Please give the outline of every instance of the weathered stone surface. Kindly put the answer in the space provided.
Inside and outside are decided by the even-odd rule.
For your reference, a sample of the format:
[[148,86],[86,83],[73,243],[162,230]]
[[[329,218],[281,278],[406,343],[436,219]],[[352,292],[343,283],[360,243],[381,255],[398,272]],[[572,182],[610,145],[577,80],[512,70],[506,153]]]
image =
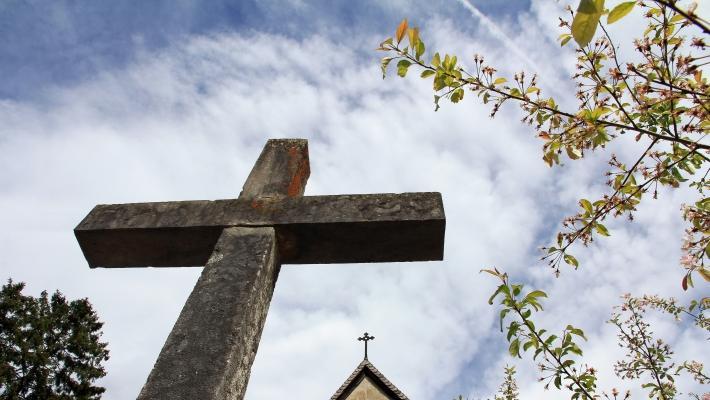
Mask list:
[[242,399],[246,388],[250,369],[256,353],[279,268],[274,228],[263,227],[253,228],[236,227],[224,229],[204,270],[183,309],[159,356],[159,357],[138,399]]
[[91,267],[192,266],[204,265],[223,228],[231,226],[273,226],[277,232],[282,262],[291,264],[416,261],[439,260],[443,258],[445,217],[440,193],[405,193],[401,194],[383,194],[312,196],[278,199],[195,201],[99,205],[76,227],[75,234]]
[[248,178],[238,200],[227,200],[99,205],[76,227],[75,234],[91,267],[206,266],[178,319],[140,395],[139,399],[242,399],[281,263],[317,263],[439,260],[443,258],[445,219],[440,193],[417,193],[302,197],[309,172],[307,141],[298,139],[269,140]]
[[280,139],[276,140],[270,139],[266,144],[245,183],[239,198],[244,199],[250,199],[258,197],[270,198],[291,197],[297,197],[303,195],[310,172],[307,139]]

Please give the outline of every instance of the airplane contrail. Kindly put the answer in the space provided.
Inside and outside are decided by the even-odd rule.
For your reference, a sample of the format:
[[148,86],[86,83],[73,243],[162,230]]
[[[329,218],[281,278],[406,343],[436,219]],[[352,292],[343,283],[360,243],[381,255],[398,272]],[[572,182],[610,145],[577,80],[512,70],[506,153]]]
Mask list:
[[502,42],[517,56],[536,71],[538,72],[541,70],[536,63],[527,56],[523,50],[518,47],[515,43],[496,23],[484,14],[468,0],[458,0],[458,2],[471,12],[471,14],[479,20],[491,33],[494,37]]
[[[540,73],[544,71],[540,66],[527,56],[527,54],[516,44],[514,40],[499,27],[498,24],[484,14],[468,0],[456,0],[462,5],[489,30],[493,37],[499,40],[526,64],[536,73]],[[565,94],[557,88],[565,87],[565,81],[563,81],[556,75],[551,74],[547,79],[546,91],[554,96],[558,98],[564,98]]]

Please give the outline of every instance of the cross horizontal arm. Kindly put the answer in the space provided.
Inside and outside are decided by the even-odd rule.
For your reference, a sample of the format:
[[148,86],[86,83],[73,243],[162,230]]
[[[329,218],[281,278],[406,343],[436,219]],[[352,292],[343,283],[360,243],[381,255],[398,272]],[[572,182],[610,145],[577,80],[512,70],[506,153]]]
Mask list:
[[270,200],[250,199],[140,203],[96,206],[75,229],[75,234],[91,267],[200,266],[206,263],[223,229],[234,226],[256,227],[261,226],[273,226],[276,230],[281,261],[285,264],[384,262],[441,260],[443,256],[445,217],[440,193],[404,193],[400,194],[383,194],[311,196]]

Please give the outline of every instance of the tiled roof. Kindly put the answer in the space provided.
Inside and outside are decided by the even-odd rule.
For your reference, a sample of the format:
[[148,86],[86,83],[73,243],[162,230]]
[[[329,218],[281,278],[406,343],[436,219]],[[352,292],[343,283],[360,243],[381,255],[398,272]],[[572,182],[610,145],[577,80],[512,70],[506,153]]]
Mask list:
[[331,400],[342,400],[354,389],[364,377],[365,374],[372,379],[376,385],[395,400],[409,400],[407,396],[403,393],[366,359],[364,359],[356,368],[331,398]]

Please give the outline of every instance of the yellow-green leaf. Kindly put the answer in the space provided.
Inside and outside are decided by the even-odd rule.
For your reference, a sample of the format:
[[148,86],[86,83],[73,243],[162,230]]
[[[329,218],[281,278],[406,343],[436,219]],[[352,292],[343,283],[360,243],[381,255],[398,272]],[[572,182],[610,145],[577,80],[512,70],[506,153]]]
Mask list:
[[464,93],[463,89],[459,88],[452,93],[450,100],[454,103],[456,103],[463,99],[464,95]]
[[408,69],[411,64],[411,62],[407,60],[400,60],[397,65],[397,74],[401,77],[405,77]]
[[392,45],[393,39],[394,38],[387,38],[387,39],[380,43],[380,45],[377,50],[381,50],[388,51],[389,49],[384,46],[388,45]]
[[418,28],[410,28],[407,30],[410,46],[414,49],[416,49],[418,41],[419,41],[419,32]]
[[532,86],[526,90],[526,94],[528,94],[540,92],[540,89],[536,87],[532,87]]
[[575,160],[581,158],[581,152],[578,150],[569,146],[567,146],[566,148],[565,146],[566,153],[570,159]]
[[547,297],[547,296],[545,292],[540,290],[534,290],[526,295],[526,298],[530,298],[534,299],[538,297]]
[[500,78],[495,79],[493,83],[495,85],[501,84],[507,82],[507,79],[502,77],[498,77]]
[[631,12],[635,5],[637,1],[628,1],[620,4],[615,7],[609,14],[607,18],[607,24],[611,24],[619,20]]
[[597,223],[596,225],[595,223],[595,228],[598,233],[604,236],[610,236],[610,235],[607,228],[603,225],[599,223]]
[[573,256],[568,254],[565,254],[564,257],[564,261],[568,264],[574,266],[575,268],[579,266],[577,259]]
[[391,61],[394,58],[392,57],[386,57],[381,60],[381,67],[383,78],[383,80],[386,76],[386,73],[388,65]]
[[415,51],[415,55],[417,60],[419,60],[422,55],[424,54],[425,50],[425,46],[422,40],[418,38],[418,42]]
[[578,6],[577,11],[578,12],[589,14],[596,13],[603,13],[604,9],[604,0],[581,0]]
[[436,67],[437,68],[440,66],[441,62],[439,52],[435,53],[432,59],[432,63],[431,61],[432,66]]
[[586,212],[590,214],[593,212],[593,209],[592,205],[590,201],[586,199],[581,199],[580,201],[580,205],[584,208]]
[[670,25],[671,24],[676,23],[681,21],[685,19],[684,15],[678,14],[674,16],[669,20]]
[[593,39],[596,29],[596,28],[604,9],[604,0],[581,0],[577,12],[574,17],[571,30],[574,38],[580,47],[584,47]]
[[422,77],[420,78],[426,78],[435,74],[435,71],[426,69],[428,70],[423,70],[420,76]]
[[509,354],[512,356],[516,357],[520,357],[519,350],[519,339],[515,338],[511,343],[509,347]]

